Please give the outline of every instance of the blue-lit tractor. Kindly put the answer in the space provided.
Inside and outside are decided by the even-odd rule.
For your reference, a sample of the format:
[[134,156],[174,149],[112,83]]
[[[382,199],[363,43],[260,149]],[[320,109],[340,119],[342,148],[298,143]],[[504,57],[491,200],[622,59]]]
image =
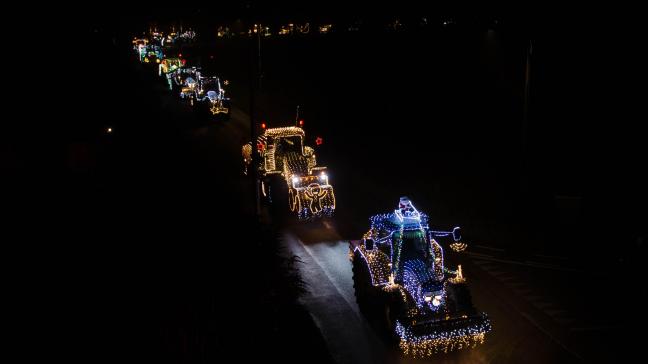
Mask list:
[[227,81],[223,81],[218,77],[214,76],[210,77],[206,77],[198,73],[196,79],[196,83],[193,95],[191,95],[192,103],[198,103],[198,105],[204,105],[211,115],[223,117],[228,120],[231,114],[230,99],[226,95],[226,91],[224,87]]
[[354,284],[357,303],[361,311],[380,332],[399,341],[399,346],[405,354],[422,357],[438,353],[473,347],[482,343],[491,327],[486,314],[478,311],[474,307],[460,264],[455,271],[444,266],[444,252],[437,239],[452,238],[451,249],[461,251],[467,247],[461,242],[460,229],[455,227],[452,231],[436,231],[429,229],[427,216],[417,211],[408,198],[404,197],[399,200],[399,208],[392,212],[371,217],[371,227],[362,240],[350,241],[350,258],[352,262]]
[[187,102],[192,106],[194,106],[196,101],[196,90],[198,86],[198,80],[201,74],[200,69],[196,67],[188,67],[186,68],[182,68],[176,71],[173,78],[174,84],[174,89],[177,89],[179,95],[182,100]]

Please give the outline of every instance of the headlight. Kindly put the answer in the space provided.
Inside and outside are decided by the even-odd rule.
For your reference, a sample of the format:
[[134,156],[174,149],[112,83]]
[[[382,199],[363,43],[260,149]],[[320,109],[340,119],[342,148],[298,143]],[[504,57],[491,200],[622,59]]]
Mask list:
[[432,303],[435,307],[440,305],[441,304],[442,296],[434,296],[433,300],[432,298]]
[[433,293],[429,292],[424,294],[424,300],[427,304],[431,302],[433,306],[438,307],[442,302],[443,296],[441,295],[434,295]]

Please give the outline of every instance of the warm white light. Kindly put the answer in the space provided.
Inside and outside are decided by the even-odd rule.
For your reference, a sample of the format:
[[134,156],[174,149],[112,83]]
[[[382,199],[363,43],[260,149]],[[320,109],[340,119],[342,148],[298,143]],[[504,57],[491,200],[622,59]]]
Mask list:
[[433,306],[435,306],[435,307],[440,305],[441,303],[441,301],[442,297],[440,296],[435,296],[432,301]]
[[112,128],[108,127],[110,128],[107,128],[107,133],[112,133]]

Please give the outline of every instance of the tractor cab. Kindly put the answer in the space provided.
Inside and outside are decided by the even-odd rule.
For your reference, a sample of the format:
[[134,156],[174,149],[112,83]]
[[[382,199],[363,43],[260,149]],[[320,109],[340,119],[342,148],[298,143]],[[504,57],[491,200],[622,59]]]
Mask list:
[[294,135],[290,136],[287,136],[275,139],[275,150],[281,153],[302,153],[303,147],[303,141],[302,136],[298,135]]

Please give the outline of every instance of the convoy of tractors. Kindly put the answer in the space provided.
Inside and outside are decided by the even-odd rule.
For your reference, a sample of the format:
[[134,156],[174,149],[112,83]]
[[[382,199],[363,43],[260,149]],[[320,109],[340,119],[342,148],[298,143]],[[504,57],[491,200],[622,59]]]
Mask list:
[[[349,255],[352,266],[355,295],[359,309],[376,330],[388,338],[394,339],[405,354],[422,357],[437,353],[473,347],[484,342],[485,336],[491,327],[486,314],[477,310],[473,305],[461,265],[451,269],[444,261],[443,240],[450,240],[448,247],[458,253],[468,246],[462,241],[459,227],[447,231],[433,230],[428,224],[428,216],[418,211],[407,197],[401,197],[397,208],[392,212],[371,216],[370,227],[362,239],[349,241]],[[314,148],[305,144],[305,130],[300,125],[269,128],[262,125],[263,132],[255,140],[242,146],[243,170],[246,175],[254,175],[257,179],[258,192],[264,202],[273,207],[272,213],[289,215],[300,221],[310,221],[331,218],[336,208],[335,194],[325,166],[318,165]],[[133,47],[140,62],[146,65],[154,65],[170,91],[193,108],[204,107],[214,117],[229,119],[231,112],[230,100],[224,88],[229,82],[214,74],[204,74],[201,67],[190,65],[177,48],[178,45],[193,41],[197,34],[190,32],[165,34],[156,31],[133,41]]]

